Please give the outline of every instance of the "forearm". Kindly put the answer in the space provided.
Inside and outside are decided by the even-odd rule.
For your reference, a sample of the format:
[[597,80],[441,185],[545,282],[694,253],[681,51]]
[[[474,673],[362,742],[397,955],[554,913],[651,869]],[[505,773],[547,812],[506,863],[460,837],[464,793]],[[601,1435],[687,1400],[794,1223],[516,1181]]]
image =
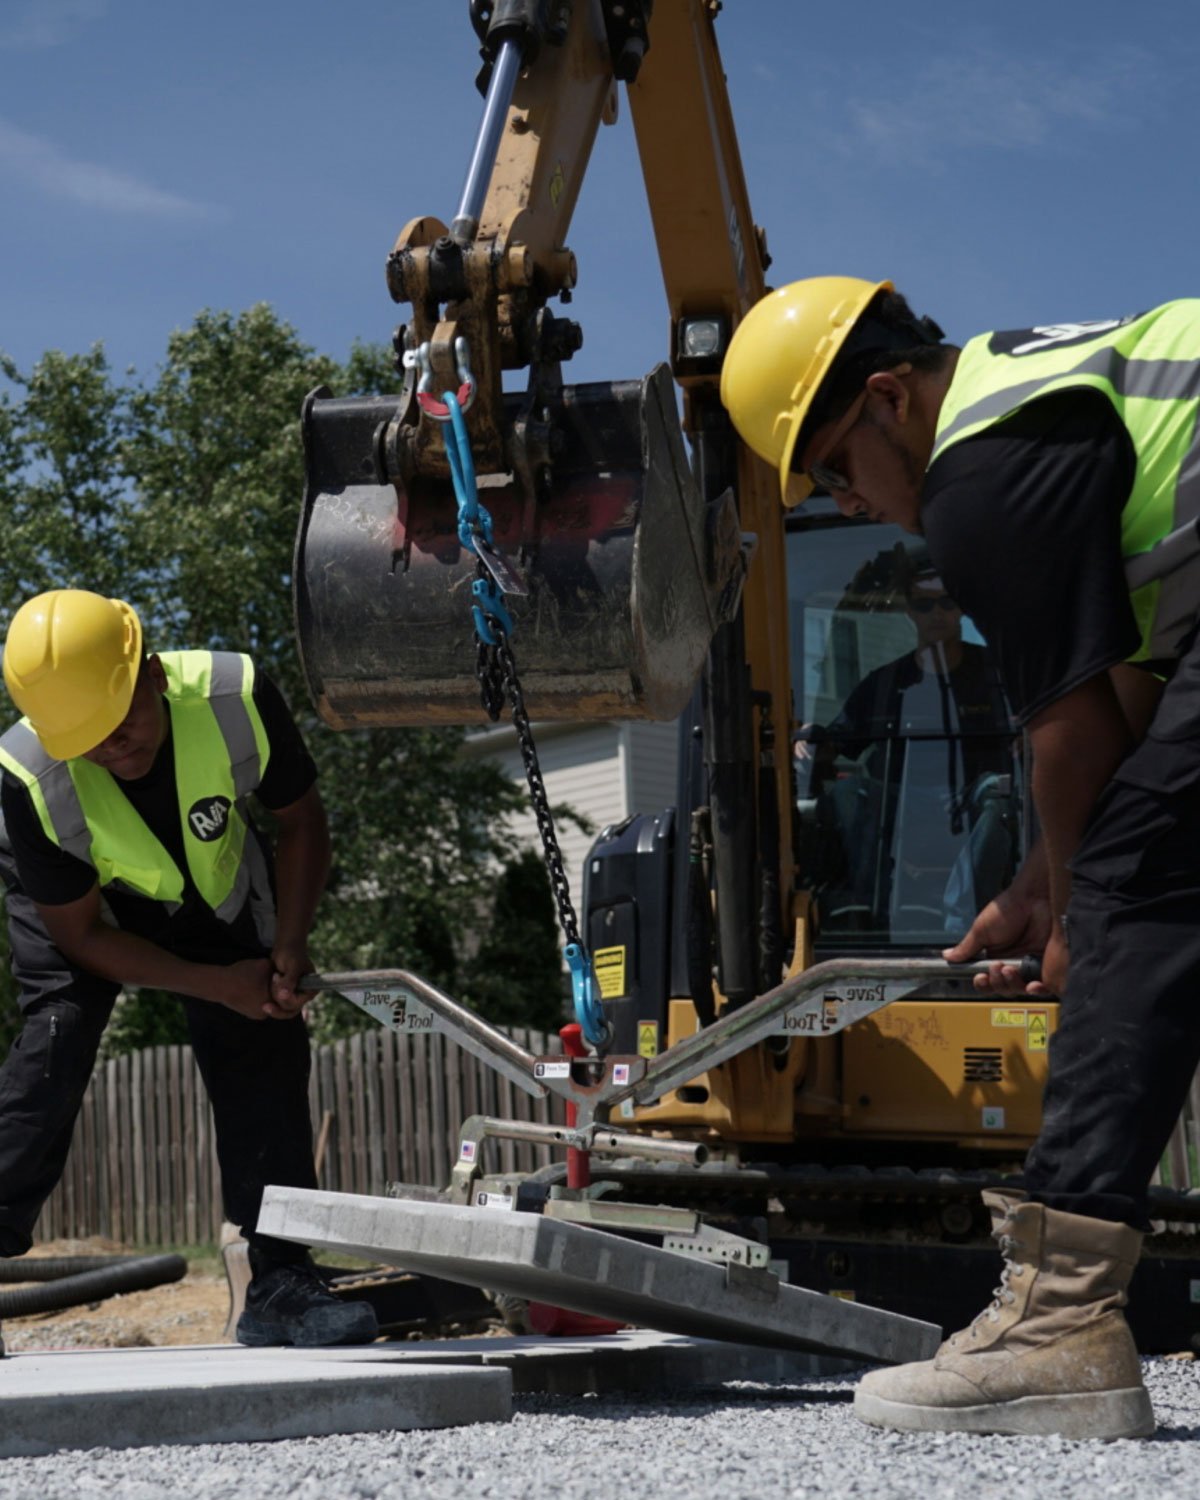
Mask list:
[[1049,885],[1049,877],[1045,838],[1039,832],[1011,884],[1011,889],[1023,898],[1037,899],[1047,896]]
[[1061,722],[1039,737],[1035,745],[1033,773],[1033,793],[1041,830],[1041,846],[1052,913],[1056,922],[1065,912],[1070,895],[1071,879],[1069,868],[1098,799],[1133,742],[1123,721],[1110,736],[1090,737],[1080,726]]
[[203,1000],[215,1000],[214,981],[218,972],[214,967],[183,960],[141,936],[99,923],[87,933],[57,944],[69,961],[87,972],[123,985],[165,990]]
[[324,819],[320,818],[281,828],[277,839],[275,860],[277,913],[276,930],[276,946],[302,946],[306,944],[329,873],[331,852],[328,829]]

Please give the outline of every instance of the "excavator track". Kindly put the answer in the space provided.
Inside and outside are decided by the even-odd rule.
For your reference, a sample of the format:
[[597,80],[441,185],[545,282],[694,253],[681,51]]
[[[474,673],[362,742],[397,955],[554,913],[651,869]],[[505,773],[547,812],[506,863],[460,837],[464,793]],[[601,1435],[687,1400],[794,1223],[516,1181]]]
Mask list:
[[[592,1182],[611,1182],[626,1195],[640,1200],[657,1193],[663,1201],[706,1212],[726,1200],[774,1200],[774,1212],[809,1220],[824,1207],[831,1211],[851,1205],[886,1205],[890,1209],[963,1205],[976,1206],[984,1189],[1020,1186],[1015,1163],[1012,1171],[942,1167],[919,1168],[888,1166],[754,1163],[736,1166],[718,1161],[693,1168],[674,1163],[592,1163]],[[1149,1195],[1151,1218],[1157,1224],[1176,1226],[1200,1224],[1200,1190],[1182,1191],[1155,1185]]]
[[[948,1331],[966,1325],[989,1302],[999,1269],[981,1191],[1018,1185],[1016,1171],[962,1168],[711,1162],[697,1168],[622,1159],[603,1163],[593,1158],[592,1186],[617,1201],[691,1209],[713,1227],[769,1244],[772,1266],[793,1284],[940,1325]],[[1132,1287],[1128,1319],[1143,1353],[1200,1352],[1200,1193],[1152,1187],[1150,1205],[1156,1232],[1148,1239]],[[534,1210],[565,1178],[565,1168],[558,1163],[522,1180],[510,1177],[519,1208]],[[481,1186],[495,1185],[503,1179],[485,1178]]]

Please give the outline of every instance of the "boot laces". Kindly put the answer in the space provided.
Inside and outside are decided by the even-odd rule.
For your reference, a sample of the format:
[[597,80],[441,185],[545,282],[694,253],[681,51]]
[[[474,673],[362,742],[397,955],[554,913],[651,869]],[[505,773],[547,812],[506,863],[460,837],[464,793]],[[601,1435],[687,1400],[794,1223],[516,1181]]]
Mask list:
[[[1016,1293],[1010,1284],[1010,1279],[1022,1276],[1025,1270],[1025,1265],[1014,1258],[1014,1252],[1020,1248],[1020,1241],[1008,1234],[1001,1234],[999,1238],[999,1246],[1004,1262],[999,1285],[993,1289],[993,1301],[978,1314],[969,1327],[970,1338],[974,1341],[979,1337],[980,1328],[985,1318],[990,1324],[997,1322],[1004,1308],[1016,1302]],[[956,1348],[958,1335],[950,1339],[951,1346]]]

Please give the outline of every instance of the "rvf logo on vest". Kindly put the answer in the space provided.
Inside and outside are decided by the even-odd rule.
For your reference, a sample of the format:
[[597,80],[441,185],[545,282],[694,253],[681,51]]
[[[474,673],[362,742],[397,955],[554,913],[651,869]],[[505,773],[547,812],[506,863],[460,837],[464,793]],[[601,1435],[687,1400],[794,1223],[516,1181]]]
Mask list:
[[211,798],[198,800],[189,810],[186,818],[194,835],[202,841],[209,842],[218,839],[225,830],[231,806],[229,799],[219,795]]

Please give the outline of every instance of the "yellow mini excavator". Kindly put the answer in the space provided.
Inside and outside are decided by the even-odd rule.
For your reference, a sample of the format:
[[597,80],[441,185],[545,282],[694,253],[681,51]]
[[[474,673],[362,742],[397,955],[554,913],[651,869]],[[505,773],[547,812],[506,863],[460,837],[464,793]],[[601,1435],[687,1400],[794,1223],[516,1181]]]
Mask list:
[[[652,1233],[723,1264],[785,1263],[788,1282],[947,1324],[977,1311],[992,1277],[978,1188],[1017,1168],[1036,1131],[1057,1002],[990,1001],[936,955],[1015,871],[1030,837],[1025,751],[982,642],[908,536],[846,520],[819,498],[792,515],[780,508],[774,475],[738,441],[717,397],[723,353],[738,322],[765,291],[766,237],[752,220],[714,29],[719,0],[469,0],[482,58],[483,117],[456,214],[409,220],[386,261],[389,290],[409,311],[395,338],[400,394],[359,398],[315,391],[302,413],[308,478],[295,565],[297,636],[314,703],[332,728],[481,723],[512,708],[542,823],[586,1045],[575,1060],[534,1058],[407,973],[322,977],[388,1024],[417,1012],[531,1090],[556,1092],[575,1114],[569,1127],[468,1120],[447,1203],[461,1210],[492,1201],[635,1237]],[[582,330],[551,303],[569,303],[578,272],[567,231],[599,126],[616,118],[620,82],[633,119],[667,299],[665,362],[644,377],[575,385],[563,381]],[[677,805],[604,830],[588,860],[582,913],[575,918],[540,784],[532,719],[679,718],[681,753]],[[1132,1309],[1142,1347],[1180,1349],[1200,1327],[1200,1274],[1188,1254],[1147,1256]],[[505,1133],[570,1146],[571,1161],[527,1184],[487,1174],[484,1140]],[[1160,1211],[1172,1221],[1199,1216],[1178,1193]],[[525,370],[524,390],[505,392],[503,376]]]

